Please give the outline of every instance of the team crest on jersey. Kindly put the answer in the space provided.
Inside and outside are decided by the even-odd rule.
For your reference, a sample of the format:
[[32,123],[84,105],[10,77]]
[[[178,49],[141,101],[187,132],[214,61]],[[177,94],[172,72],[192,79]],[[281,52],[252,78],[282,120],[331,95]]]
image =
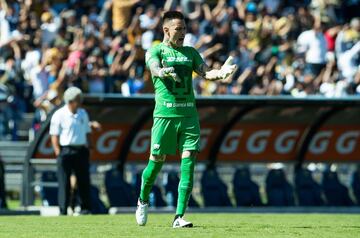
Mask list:
[[153,149],[157,150],[160,149],[160,144],[154,144],[153,147]]

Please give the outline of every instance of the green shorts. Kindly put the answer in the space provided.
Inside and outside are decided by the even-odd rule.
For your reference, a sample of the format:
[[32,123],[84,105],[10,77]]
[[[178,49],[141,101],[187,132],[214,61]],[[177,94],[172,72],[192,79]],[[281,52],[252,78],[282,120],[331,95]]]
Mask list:
[[187,151],[199,151],[200,147],[200,132],[199,119],[196,117],[183,117],[165,118],[155,117],[152,128],[151,141],[151,153],[154,155],[175,155],[178,148],[180,152]]

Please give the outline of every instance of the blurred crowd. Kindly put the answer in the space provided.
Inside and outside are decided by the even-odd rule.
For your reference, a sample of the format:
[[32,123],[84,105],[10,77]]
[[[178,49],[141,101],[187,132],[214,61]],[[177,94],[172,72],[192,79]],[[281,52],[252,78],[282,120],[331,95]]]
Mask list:
[[194,75],[194,88],[198,95],[232,94],[267,95],[292,95],[298,97],[317,94],[332,97],[360,94],[360,0],[343,1],[337,0],[163,0],[149,1],[127,0],[0,0],[0,97],[7,99],[7,107],[1,106],[0,127],[0,136],[6,128],[5,124],[12,118],[16,119],[24,112],[36,112],[39,122],[45,118],[48,111],[61,102],[62,93],[68,86],[77,86],[89,93],[117,93],[127,96],[135,94],[153,92],[149,71],[145,67],[144,54],[147,49],[162,40],[161,13],[167,10],[179,10],[186,16],[187,30],[185,45],[192,46],[199,50],[209,66],[217,68],[224,62],[228,55],[233,55],[239,70],[225,83],[206,81]]

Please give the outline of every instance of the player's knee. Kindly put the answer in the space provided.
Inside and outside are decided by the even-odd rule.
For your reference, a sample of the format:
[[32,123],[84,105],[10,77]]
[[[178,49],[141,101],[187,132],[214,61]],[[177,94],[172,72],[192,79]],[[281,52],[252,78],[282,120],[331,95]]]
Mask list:
[[198,152],[196,151],[183,151],[182,154],[182,156],[180,157],[185,158],[191,157],[193,158],[197,156]]
[[165,161],[166,157],[166,155],[150,155],[150,160],[152,160],[156,162],[161,162]]

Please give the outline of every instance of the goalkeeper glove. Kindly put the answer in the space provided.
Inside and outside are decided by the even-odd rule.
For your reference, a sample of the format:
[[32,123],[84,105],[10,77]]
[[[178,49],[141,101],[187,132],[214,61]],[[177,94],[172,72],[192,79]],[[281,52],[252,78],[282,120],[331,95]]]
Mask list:
[[233,57],[231,56],[230,55],[223,65],[220,70],[221,72],[222,78],[220,79],[225,79],[229,77],[230,75],[234,73],[236,69],[236,65],[234,64],[233,63]]
[[175,68],[173,67],[167,67],[167,65],[165,61],[163,59],[162,63],[164,67],[159,70],[159,77],[163,78],[165,77],[169,77],[173,78],[176,82],[181,82],[181,78],[175,73]]
[[231,61],[233,61],[233,57],[231,56],[230,55],[223,65],[219,70],[214,69],[210,71],[206,72],[205,77],[206,79],[211,80],[224,80],[226,79],[235,72],[236,68],[236,65]]
[[174,67],[164,67],[166,68],[161,68],[159,71],[159,76],[160,78],[169,77],[173,78],[176,82],[181,82],[181,80],[177,75],[175,72],[175,71]]

